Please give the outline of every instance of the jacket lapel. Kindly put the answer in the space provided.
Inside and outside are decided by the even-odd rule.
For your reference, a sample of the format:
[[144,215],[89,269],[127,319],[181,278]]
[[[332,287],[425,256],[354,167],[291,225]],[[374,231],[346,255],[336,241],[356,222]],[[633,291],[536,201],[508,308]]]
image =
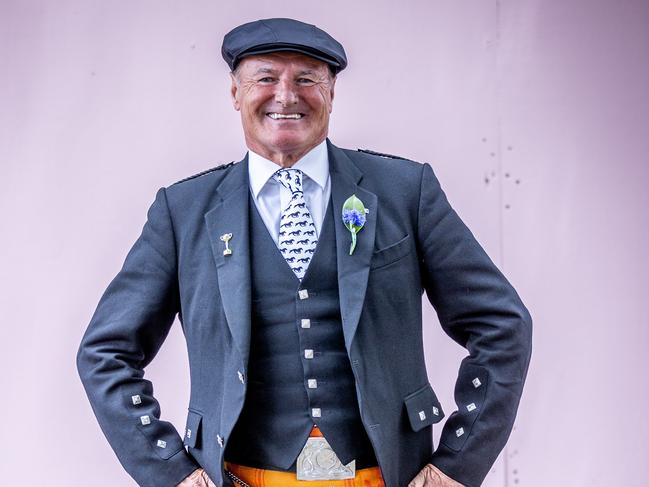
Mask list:
[[[373,253],[375,237],[377,216],[377,195],[359,186],[363,174],[346,154],[327,139],[331,181],[331,187],[336,244],[337,249],[338,283],[341,313],[345,343],[348,353],[351,353],[351,346],[359,321],[365,298],[368,280],[370,263]],[[342,221],[342,208],[345,200],[354,193],[369,211],[365,224],[357,236],[357,246],[350,257],[351,234]]]
[[[327,139],[336,245],[337,249],[338,284],[340,300],[340,306],[346,349],[350,352],[353,339],[357,329],[364,302],[375,238],[377,214],[377,195],[359,186],[363,174],[346,154]],[[249,241],[248,180],[248,156],[233,166],[216,189],[220,201],[204,215],[218,276],[219,291],[228,326],[245,364],[248,365],[251,328],[251,295]],[[354,193],[369,211],[365,225],[359,233],[356,247],[353,254],[349,255],[351,240],[350,232],[341,221],[342,207],[346,199]],[[231,255],[223,255],[225,245],[220,236],[227,233],[233,233],[228,246],[233,250]]]
[[[247,155],[243,160],[233,166],[224,177],[216,190],[220,199],[217,205],[204,214],[214,259],[217,269],[219,290],[225,315],[230,331],[242,357],[244,364],[248,365],[251,323],[251,299],[248,212],[249,185],[248,180],[248,160]],[[232,255],[224,255],[225,243],[219,238],[226,233],[233,234],[228,246],[232,249]]]

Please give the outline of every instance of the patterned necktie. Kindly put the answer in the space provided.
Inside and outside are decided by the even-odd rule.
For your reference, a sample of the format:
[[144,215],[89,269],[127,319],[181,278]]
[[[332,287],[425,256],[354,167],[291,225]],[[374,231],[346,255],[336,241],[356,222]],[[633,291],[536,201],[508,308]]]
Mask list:
[[313,219],[307,207],[302,188],[302,171],[298,169],[284,168],[273,173],[273,178],[281,184],[291,192],[291,198],[289,204],[281,211],[278,245],[284,258],[298,278],[302,280],[316,247],[317,241],[316,231]]

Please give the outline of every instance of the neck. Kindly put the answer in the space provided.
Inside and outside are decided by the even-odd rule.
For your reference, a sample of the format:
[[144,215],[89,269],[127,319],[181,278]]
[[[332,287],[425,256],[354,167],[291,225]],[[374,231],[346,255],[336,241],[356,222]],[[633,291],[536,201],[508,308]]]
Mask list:
[[326,137],[312,145],[305,148],[297,148],[288,150],[276,149],[276,150],[266,147],[262,147],[257,144],[251,143],[247,141],[248,148],[263,157],[273,162],[279,166],[285,168],[292,167],[297,162],[306,154],[323,141]]

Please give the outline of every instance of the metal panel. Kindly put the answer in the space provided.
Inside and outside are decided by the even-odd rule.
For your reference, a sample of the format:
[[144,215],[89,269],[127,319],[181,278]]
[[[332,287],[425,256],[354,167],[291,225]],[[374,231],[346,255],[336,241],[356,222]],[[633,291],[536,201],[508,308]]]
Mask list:
[[[287,0],[229,3],[196,0],[190,7],[181,2],[36,2],[28,0],[0,4],[0,54],[6,75],[1,77],[0,146],[4,187],[0,195],[4,228],[12,230],[1,243],[5,260],[0,302],[6,312],[2,340],[13,344],[0,359],[6,371],[21,363],[21,376],[3,376],[2,390],[15,400],[1,402],[0,417],[38,417],[43,397],[53,398],[48,422],[7,422],[5,432],[13,444],[1,461],[5,484],[21,483],[35,444],[64,445],[38,462],[50,485],[69,485],[90,477],[97,486],[125,485],[130,479],[111,454],[82,394],[71,358],[96,301],[141,228],[146,208],[158,187],[217,164],[239,158],[245,150],[238,117],[228,99],[228,73],[217,52],[224,32],[251,18],[290,16],[321,25],[346,45],[350,65],[338,78],[331,127],[331,139],[340,146],[372,148],[431,163],[454,207],[519,292],[535,320],[535,350],[518,420],[509,444],[485,482],[485,486],[641,486],[649,475],[646,418],[649,324],[642,307],[649,290],[648,170],[649,136],[649,3],[645,0],[519,0],[395,1],[383,0],[300,2]],[[181,429],[187,417],[187,362],[181,330],[176,325],[149,372],[166,415]],[[447,413],[452,412],[452,384],[463,353],[439,329],[433,309],[425,303],[428,374]]]
[[502,39],[500,53],[500,109],[502,134],[504,183],[503,266],[531,310],[535,325],[535,344],[530,374],[516,428],[508,444],[508,485],[530,486],[553,485],[580,486],[645,486],[649,472],[646,441],[649,429],[643,405],[646,401],[649,331],[643,300],[649,290],[646,250],[649,246],[647,203],[649,128],[649,4],[645,1],[508,2],[502,2]]

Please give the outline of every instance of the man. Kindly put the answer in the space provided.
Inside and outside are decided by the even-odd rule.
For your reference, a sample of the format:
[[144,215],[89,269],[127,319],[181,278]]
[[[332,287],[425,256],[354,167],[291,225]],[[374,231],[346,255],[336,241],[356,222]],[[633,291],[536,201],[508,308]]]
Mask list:
[[[343,47],[322,29],[290,19],[267,19],[241,25],[225,36],[222,53],[232,72],[232,102],[241,117],[248,152],[241,162],[220,166],[159,189],[141,234],[101,299],[81,343],[77,358],[79,372],[99,423],[125,469],[140,485],[156,487],[225,485],[280,486],[479,486],[510,434],[527,370],[531,345],[531,318],[521,299],[450,206],[430,166],[392,156],[337,148],[327,137],[337,75],[348,64]],[[163,342],[177,313],[187,341],[191,378],[191,392],[184,440],[161,416],[151,383],[142,376]],[[426,376],[422,339],[421,295],[425,290],[445,331],[470,352],[460,366],[455,393],[458,410],[447,419],[438,448],[433,451],[431,426],[445,415]]]

